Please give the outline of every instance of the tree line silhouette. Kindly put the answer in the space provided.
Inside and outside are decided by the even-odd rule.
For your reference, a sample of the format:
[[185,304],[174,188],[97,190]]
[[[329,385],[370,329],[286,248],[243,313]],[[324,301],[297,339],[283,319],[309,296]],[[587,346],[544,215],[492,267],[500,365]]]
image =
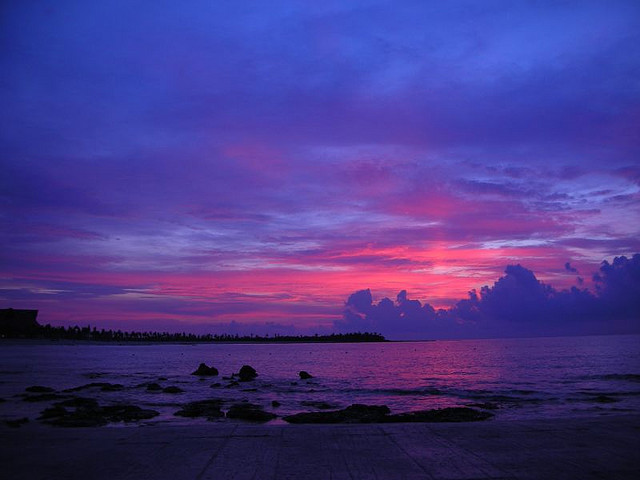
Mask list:
[[89,326],[84,327],[74,326],[52,326],[48,324],[44,326],[38,325],[26,331],[18,332],[2,331],[3,338],[20,338],[66,340],[81,340],[103,342],[142,342],[165,343],[302,343],[344,343],[367,342],[381,342],[388,341],[381,334],[368,332],[336,333],[325,335],[268,335],[210,334],[176,333],[147,331],[141,332],[137,331],[107,330]]

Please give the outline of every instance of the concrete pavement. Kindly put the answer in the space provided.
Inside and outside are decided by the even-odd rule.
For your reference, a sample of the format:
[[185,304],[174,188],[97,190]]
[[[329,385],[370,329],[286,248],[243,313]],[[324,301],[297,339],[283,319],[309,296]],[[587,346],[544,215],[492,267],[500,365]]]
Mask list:
[[640,478],[640,415],[618,416],[560,420],[494,421],[453,424],[298,425],[256,425],[224,422],[189,426],[169,426],[155,425],[140,427],[69,429],[55,428],[32,423],[17,429],[0,428],[0,466],[4,478],[20,479],[283,479],[633,479]]

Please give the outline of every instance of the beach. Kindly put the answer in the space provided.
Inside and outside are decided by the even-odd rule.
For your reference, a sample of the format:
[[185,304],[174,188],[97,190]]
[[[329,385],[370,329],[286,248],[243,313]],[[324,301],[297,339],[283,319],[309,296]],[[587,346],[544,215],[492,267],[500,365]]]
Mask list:
[[517,420],[446,424],[289,425],[256,425],[244,423],[212,423],[208,425],[81,428],[62,429],[45,426],[32,422],[18,429],[0,427],[0,460],[5,478],[34,480],[41,479],[359,479],[636,479],[640,471],[640,459],[636,453],[640,434],[640,414],[544,420]]
[[[64,345],[6,344],[0,351],[0,459],[3,475],[12,479],[321,479],[414,478],[437,479],[614,479],[637,478],[640,472],[637,448],[640,438],[640,401],[637,336],[557,339],[531,339],[343,345]],[[469,414],[478,421],[433,423],[434,419],[410,417],[439,409]],[[192,375],[202,360],[220,369],[218,375]],[[258,376],[242,382],[243,363],[255,366]],[[301,418],[338,422],[324,425],[292,423]],[[353,409],[354,403],[370,405],[369,410]],[[301,370],[311,371],[312,377],[302,379]]]

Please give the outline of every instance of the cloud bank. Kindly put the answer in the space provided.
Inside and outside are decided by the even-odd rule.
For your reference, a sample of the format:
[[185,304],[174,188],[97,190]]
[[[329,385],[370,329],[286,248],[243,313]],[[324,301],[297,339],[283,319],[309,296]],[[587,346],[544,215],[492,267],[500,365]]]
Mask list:
[[390,338],[407,339],[557,335],[640,332],[640,253],[628,258],[624,256],[615,257],[613,262],[604,261],[593,277],[595,292],[575,287],[559,290],[538,280],[532,271],[518,264],[507,266],[503,275],[493,285],[470,291],[467,298],[459,301],[449,310],[435,309],[429,304],[409,299],[405,290],[401,291],[394,302],[386,297],[375,303],[369,289],[358,291],[350,295],[345,304],[342,319],[334,323],[338,331],[372,331],[379,332]]

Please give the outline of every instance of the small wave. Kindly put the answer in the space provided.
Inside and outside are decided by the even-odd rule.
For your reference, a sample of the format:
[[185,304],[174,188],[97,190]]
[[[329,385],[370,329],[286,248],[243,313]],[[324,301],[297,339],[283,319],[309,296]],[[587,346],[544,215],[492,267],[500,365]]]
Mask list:
[[603,395],[608,396],[616,397],[633,396],[640,396],[640,391],[636,390],[628,391],[604,391],[598,390],[592,389],[594,390],[581,390],[577,392],[582,395],[591,396]]
[[510,390],[514,393],[521,395],[531,395],[537,393],[537,392],[533,390],[516,389],[514,390]]
[[[481,400],[487,402],[516,404],[523,403],[541,403],[545,400],[541,398],[528,396],[536,392],[530,391],[532,392],[527,391],[526,398],[512,395],[494,392],[490,393],[474,391],[467,391],[465,392],[460,392],[460,397],[475,400]],[[515,393],[519,393],[516,391],[509,391]]]
[[445,392],[435,388],[419,388],[413,389],[391,388],[380,388],[376,389],[348,389],[345,391],[351,391],[355,393],[364,393],[385,395],[406,396],[415,396],[438,395],[445,395]]
[[443,392],[441,390],[434,388],[403,389],[397,388],[391,388],[389,389],[378,389],[377,392],[385,394],[394,395],[443,395]]
[[640,374],[605,374],[607,375],[596,376],[596,378],[600,378],[606,380],[629,381],[636,382],[640,383]]
[[106,372],[88,372],[86,373],[80,374],[84,377],[90,379],[94,379],[103,377],[109,374]]
[[[575,377],[580,380],[595,380],[618,381],[624,381],[631,382],[640,383],[640,374],[630,374],[632,373],[621,374],[613,373],[611,374],[587,375]],[[569,384],[573,381],[568,381]]]

